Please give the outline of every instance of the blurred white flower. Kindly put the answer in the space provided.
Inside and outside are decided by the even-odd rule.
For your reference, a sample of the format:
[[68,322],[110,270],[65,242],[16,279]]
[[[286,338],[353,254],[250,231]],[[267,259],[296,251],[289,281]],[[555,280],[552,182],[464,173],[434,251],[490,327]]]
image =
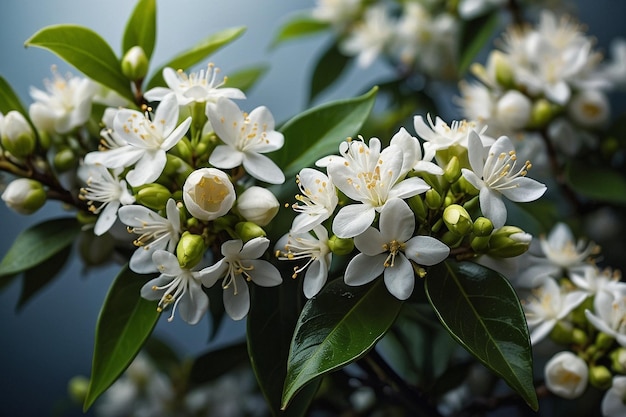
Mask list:
[[241,240],[230,240],[223,243],[221,247],[223,258],[213,265],[201,270],[202,282],[206,287],[212,287],[218,280],[223,279],[222,283],[224,308],[229,316],[234,320],[241,320],[247,315],[250,305],[250,296],[247,281],[251,281],[258,285],[267,287],[279,285],[282,281],[280,273],[271,263],[259,259],[269,247],[270,241],[264,237],[258,237],[250,240],[244,244]]
[[31,86],[30,95],[34,101],[29,108],[29,115],[37,129],[52,133],[64,134],[86,123],[91,113],[92,101],[98,89],[96,84],[87,78],[68,75],[64,78],[56,71],[56,66],[52,68],[54,80],[44,80],[46,92]]
[[176,255],[164,250],[157,250],[152,255],[152,259],[161,275],[147,282],[141,289],[141,297],[150,300],[159,300],[157,311],[161,311],[173,304],[172,311],[168,321],[172,321],[176,312],[177,308],[182,319],[190,324],[197,324],[208,310],[209,298],[202,289],[200,280],[203,274],[193,269],[182,269]]
[[572,121],[582,126],[592,128],[602,126],[609,120],[610,112],[610,103],[605,93],[597,89],[595,90],[583,90],[576,93],[569,102],[567,107],[568,113]]
[[494,9],[501,6],[506,0],[460,0],[458,7],[458,11],[460,16],[464,19],[469,20],[482,14],[491,9]]
[[328,22],[340,30],[357,18],[360,13],[363,0],[317,0],[315,8],[311,11],[314,18],[324,22]]
[[616,339],[621,346],[626,347],[626,283],[614,281],[605,285],[602,291],[597,292],[594,299],[594,311],[585,310],[585,314],[590,323],[599,331],[611,336]]
[[207,221],[216,219],[227,213],[232,207],[236,198],[234,187],[230,179],[225,173],[218,169],[214,168],[201,168],[194,171],[188,176],[183,185],[183,199],[185,206],[191,215],[198,219]]
[[1,198],[10,209],[22,214],[32,214],[44,205],[46,201],[46,192],[40,182],[29,178],[17,178],[10,182],[2,193]]
[[293,210],[299,213],[292,222],[291,233],[296,234],[303,233],[313,229],[327,219],[332,215],[338,203],[338,196],[334,185],[330,179],[323,173],[314,169],[308,168],[303,168],[297,176],[296,182],[302,194],[295,195],[296,200],[303,204],[292,204]]
[[505,224],[507,217],[507,210],[502,199],[502,195],[514,202],[528,202],[536,200],[544,194],[547,186],[525,176],[532,165],[527,161],[519,167],[513,145],[509,138],[505,136],[500,137],[491,147],[485,156],[485,149],[480,137],[476,132],[470,130],[468,142],[468,155],[472,170],[462,168],[462,174],[465,179],[480,191],[479,197],[481,210],[485,216],[491,220],[495,228],[500,228]]
[[306,271],[303,282],[303,292],[307,298],[311,298],[319,292],[327,281],[328,273],[332,258],[332,254],[328,245],[328,232],[323,226],[317,225],[312,228],[312,233],[305,231],[296,233],[292,231],[280,238],[276,244],[276,254],[279,260],[290,260],[309,259],[303,266],[294,268],[293,278],[306,269]]
[[415,281],[415,273],[409,259],[419,265],[434,265],[446,259],[450,251],[449,247],[435,238],[428,236],[412,236],[415,229],[415,219],[414,214],[405,202],[399,199],[390,199],[382,209],[379,222],[380,230],[370,227],[354,238],[355,245],[361,252],[350,261],[345,270],[344,280],[347,285],[357,286],[367,284],[383,274],[385,284],[390,293],[400,300],[405,300],[412,294]]
[[273,184],[282,184],[285,179],[283,172],[272,160],[262,154],[280,149],[284,143],[284,136],[274,129],[274,118],[268,109],[263,106],[255,108],[250,114],[242,112],[235,103],[227,99],[221,98],[215,103],[208,103],[207,108],[207,114],[212,127],[224,144],[216,146],[209,159],[209,163],[217,168],[230,169],[242,165],[248,174],[257,179]]
[[393,37],[395,22],[393,21],[385,4],[377,4],[367,8],[363,15],[363,20],[356,22],[353,26],[347,37],[340,42],[339,47],[342,52],[350,56],[357,56],[357,62],[360,67],[369,67],[379,55],[387,48]]
[[551,392],[563,398],[570,399],[578,398],[585,390],[587,386],[589,369],[585,361],[570,351],[562,351],[553,356],[545,366],[544,371],[546,386]]
[[622,38],[617,38],[612,41],[610,46],[611,56],[611,60],[606,63],[601,70],[602,76],[607,79],[616,87],[622,89],[626,89],[626,39]]
[[409,134],[403,126],[391,139],[390,145],[398,146],[404,150],[404,157],[402,171],[408,172],[412,170],[419,172],[427,173],[435,175],[443,175],[444,172],[442,168],[429,160],[424,160],[422,156],[422,151],[418,139]]
[[612,387],[605,392],[602,402],[601,407],[603,417],[622,417],[626,415],[626,404],[624,400],[626,397],[626,376],[613,376]]
[[128,231],[140,235],[134,242],[137,248],[130,259],[129,266],[131,270],[137,273],[145,274],[159,271],[152,259],[152,254],[158,250],[165,250],[171,253],[175,252],[178,241],[182,232],[180,221],[180,215],[175,200],[169,199],[166,205],[166,219],[147,207],[139,205],[129,205],[121,207],[118,212],[119,220],[128,226]]

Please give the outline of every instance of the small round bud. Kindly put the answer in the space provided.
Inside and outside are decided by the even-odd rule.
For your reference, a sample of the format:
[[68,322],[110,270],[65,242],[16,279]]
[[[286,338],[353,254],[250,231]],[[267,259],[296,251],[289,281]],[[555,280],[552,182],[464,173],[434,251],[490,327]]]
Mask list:
[[498,84],[504,87],[510,87],[514,85],[514,76],[511,64],[504,53],[495,49],[489,55],[487,63],[488,71],[493,74]]
[[180,266],[185,269],[189,269],[198,264],[204,255],[205,250],[204,239],[199,235],[193,234],[187,231],[185,231],[182,235],[176,247],[176,254]]
[[588,342],[588,337],[587,333],[583,330],[578,328],[574,328],[572,332],[572,343],[577,344],[575,345],[583,346],[587,344]]
[[149,60],[144,51],[140,46],[134,46],[127,51],[122,59],[121,64],[122,73],[131,81],[135,81],[143,79],[147,73],[149,64]]
[[463,236],[457,234],[457,233],[447,230],[441,237],[441,241],[445,244],[451,248],[454,248],[458,246],[462,242],[463,238]]
[[35,212],[45,204],[46,200],[46,192],[41,183],[35,180],[24,178],[19,178],[9,183],[1,197],[8,207],[21,214],[31,214]]
[[272,192],[264,188],[256,186],[252,186],[242,193],[237,200],[237,209],[242,216],[249,222],[253,222],[260,226],[266,226],[275,217],[279,210],[280,204]]
[[329,238],[328,245],[333,254],[341,256],[342,255],[346,255],[352,252],[354,248],[354,242],[352,238],[340,238],[334,235]]
[[477,236],[485,237],[490,235],[494,228],[493,224],[490,219],[483,217],[478,217],[474,222],[473,229],[473,233]]
[[562,321],[558,321],[551,331],[550,335],[550,339],[557,343],[562,344],[568,344],[572,342],[573,336],[573,327],[570,323]]
[[408,199],[408,204],[411,209],[414,213],[419,221],[425,220],[427,215],[427,209],[425,205],[421,195],[416,195]]
[[149,208],[157,211],[165,208],[167,202],[172,196],[170,191],[163,185],[157,183],[153,183],[141,187],[135,196],[136,202]]
[[601,365],[598,365],[590,367],[589,372],[589,381],[592,386],[601,390],[605,390],[611,387],[612,381],[613,376],[607,367]]
[[549,391],[563,398],[572,399],[579,397],[585,390],[587,386],[589,370],[586,362],[575,354],[569,351],[561,351],[552,357],[546,364],[544,370],[545,383]]
[[532,107],[531,114],[530,122],[529,124],[534,127],[544,127],[553,119],[555,115],[555,111],[552,105],[548,100],[541,98],[536,101]]
[[209,221],[214,220],[226,214],[232,207],[236,198],[234,187],[229,177],[221,170],[214,168],[201,168],[192,172],[187,178],[183,186],[183,198],[185,206],[191,215],[201,220]]
[[464,236],[470,233],[473,228],[473,223],[471,217],[463,207],[457,204],[453,204],[446,207],[443,213],[443,220],[449,230],[459,236]]
[[505,258],[519,256],[527,251],[532,239],[531,235],[526,233],[520,228],[513,226],[503,226],[492,233],[489,243],[489,249],[488,254],[497,257]]
[[66,148],[59,151],[54,155],[53,162],[54,166],[58,172],[66,172],[76,167],[77,163],[77,159],[75,154],[70,148]]
[[449,183],[453,183],[457,181],[461,176],[461,168],[459,158],[456,156],[452,156],[448,162],[444,171],[443,178]]
[[522,129],[529,123],[531,116],[531,109],[532,105],[529,98],[517,90],[510,90],[505,93],[498,101],[496,104],[496,114],[498,120],[512,130]]
[[626,374],[626,347],[620,347],[610,352],[609,356],[611,360],[611,366],[614,371],[622,374]]
[[257,224],[253,222],[240,222],[236,224],[235,229],[236,232],[243,242],[246,242],[254,238],[266,236],[266,232]]
[[596,337],[595,344],[599,349],[607,349],[614,343],[615,339],[611,336],[605,333],[601,332],[600,331]]
[[490,236],[476,236],[471,239],[470,244],[470,245],[475,252],[480,253],[487,251],[489,247],[489,244]]
[[183,160],[189,163],[192,163],[193,151],[190,141],[186,136],[181,139],[177,143],[172,149],[170,153],[179,157]]
[[567,108],[569,116],[577,123],[585,127],[593,128],[601,126],[607,122],[610,114],[610,104],[606,95],[602,92],[598,90],[584,90],[577,93],[569,102]]
[[427,190],[425,194],[425,200],[426,206],[430,208],[431,209],[437,209],[441,206],[442,202],[442,198],[440,194],[434,189],[430,188],[432,189]]
[[30,125],[24,116],[17,111],[13,110],[6,114],[1,121],[2,126],[0,127],[2,147],[16,157],[23,158],[32,154],[36,145],[36,140],[35,135]]
[[74,376],[69,380],[68,385],[68,392],[71,399],[77,404],[83,404],[85,400],[88,391],[89,383],[89,379],[83,376]]

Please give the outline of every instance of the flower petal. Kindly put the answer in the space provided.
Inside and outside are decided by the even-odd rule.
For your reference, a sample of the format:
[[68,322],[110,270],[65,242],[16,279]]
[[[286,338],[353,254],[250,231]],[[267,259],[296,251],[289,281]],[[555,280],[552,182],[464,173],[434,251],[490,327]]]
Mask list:
[[153,182],[160,176],[167,162],[166,151],[160,150],[145,150],[143,154],[136,164],[134,168],[127,173],[126,179],[131,186],[136,187]]
[[412,293],[414,288],[415,280],[413,268],[407,258],[401,254],[399,254],[395,257],[393,266],[385,268],[384,273],[384,281],[387,288],[391,294],[400,300],[406,300]]
[[401,242],[405,242],[412,237],[415,227],[415,218],[414,214],[405,201],[400,199],[392,199],[387,201],[382,210],[380,216],[379,225],[383,241],[388,242],[395,240]]
[[249,289],[246,280],[240,275],[236,275],[234,278],[234,283],[227,288],[224,289],[223,296],[224,307],[227,314],[234,320],[241,320],[247,315],[250,305]]
[[328,271],[327,265],[320,258],[310,264],[305,274],[303,282],[303,291],[305,296],[309,299],[317,295],[327,281]]
[[218,145],[211,154],[209,158],[209,163],[217,168],[228,169],[234,168],[241,165],[243,162],[243,152],[238,151],[231,147],[226,145]]
[[442,242],[435,238],[428,236],[415,236],[406,243],[405,254],[408,258],[421,265],[429,266],[437,264],[447,258],[451,249]]
[[492,190],[486,187],[480,189],[479,197],[480,207],[484,216],[491,220],[495,229],[502,227],[506,223],[507,215],[507,209],[498,192]]
[[367,284],[375,279],[382,274],[385,268],[384,263],[387,255],[383,254],[373,256],[369,256],[362,253],[355,256],[349,263],[346,268],[344,276],[344,280],[347,285],[356,286]]
[[207,296],[203,291],[200,284],[196,279],[189,277],[188,280],[188,287],[186,292],[181,297],[178,307],[178,311],[182,319],[188,323],[193,325],[198,323],[204,316],[208,309],[209,304],[209,300]]
[[525,177],[519,177],[512,180],[512,184],[514,184],[516,188],[503,189],[499,191],[510,200],[516,202],[529,202],[534,201],[541,197],[546,192],[547,186],[533,179]]
[[284,183],[285,179],[284,173],[282,171],[272,160],[265,156],[254,152],[245,152],[243,155],[243,167],[253,177],[265,182],[272,184],[280,184]]
[[254,268],[250,272],[251,280],[256,284],[265,287],[272,287],[278,285],[282,283],[282,278],[279,271],[275,266],[268,262],[263,260],[249,260],[248,263]]
[[348,238],[356,236],[364,232],[372,223],[375,217],[375,208],[364,204],[354,204],[345,206],[339,210],[333,221],[332,230],[334,234],[341,238]]

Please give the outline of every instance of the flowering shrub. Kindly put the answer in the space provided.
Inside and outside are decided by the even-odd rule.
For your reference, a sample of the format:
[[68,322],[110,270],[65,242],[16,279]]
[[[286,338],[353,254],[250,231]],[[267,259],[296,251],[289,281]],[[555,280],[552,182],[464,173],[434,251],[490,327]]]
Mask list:
[[[603,394],[594,406],[606,416],[623,415],[626,366],[626,289],[612,257],[601,258],[598,244],[574,237],[604,209],[619,215],[625,202],[623,117],[612,122],[608,94],[625,85],[623,44],[616,43],[615,61],[604,61],[591,40],[573,20],[543,10],[536,24],[524,23],[526,6],[515,1],[403,2],[319,1],[314,9],[279,28],[274,45],[322,31],[331,32],[332,45],[319,59],[311,80],[311,100],[337,81],[350,60],[364,67],[381,58],[396,69],[397,77],[359,96],[315,106],[279,124],[265,105],[247,110],[245,89],[255,82],[237,74],[223,77],[217,65],[204,63],[211,53],[237,39],[242,29],[220,31],[157,70],[151,65],[156,35],[155,0],[139,0],[126,26],[121,57],[93,30],[73,25],[47,26],[32,36],[25,44],[51,50],[83,74],[53,77],[42,90],[33,87],[28,111],[6,81],[0,78],[0,169],[12,176],[1,197],[12,210],[33,214],[52,199],[64,202],[70,215],[35,225],[19,235],[0,263],[1,278],[65,262],[67,250],[79,236],[91,238],[102,262],[123,259],[119,274],[111,283],[97,326],[90,381],[74,381],[73,392],[88,410],[95,402],[102,415],[192,415],[203,412],[263,415],[257,392],[246,383],[251,368],[270,415],[308,415],[316,412],[439,416],[484,413],[508,404],[537,411],[543,396],[575,400],[593,389]],[[215,328],[224,320],[246,320],[246,341],[201,356],[185,367],[174,354],[156,355],[151,334],[161,314],[194,325],[208,315]],[[437,107],[447,99],[429,85],[458,82],[460,96],[455,99],[464,119],[446,122]],[[495,33],[502,12],[510,12],[513,21],[483,65],[471,62]],[[236,377],[247,400],[239,403],[221,392],[237,389]],[[534,373],[533,359],[549,350],[543,372]],[[377,94],[388,99],[385,111],[373,110]],[[462,80],[469,69],[479,81]]]

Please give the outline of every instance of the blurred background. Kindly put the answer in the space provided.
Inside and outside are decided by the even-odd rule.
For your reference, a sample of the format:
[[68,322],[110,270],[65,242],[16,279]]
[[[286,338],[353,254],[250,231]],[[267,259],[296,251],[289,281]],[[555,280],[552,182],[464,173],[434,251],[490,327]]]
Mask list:
[[[83,415],[77,409],[68,413],[67,381],[75,375],[89,376],[95,323],[106,292],[120,265],[88,270],[75,257],[56,280],[25,304],[17,308],[23,286],[20,279],[0,281],[0,344],[0,382],[1,416]],[[210,34],[230,27],[247,26],[247,31],[241,38],[212,56],[211,60],[226,74],[238,69],[263,63],[269,65],[269,71],[241,104],[246,111],[262,104],[269,107],[278,122],[282,122],[306,108],[306,94],[314,55],[323,49],[324,38],[319,36],[285,44],[272,51],[268,48],[279,26],[291,13],[314,7],[314,0],[269,1],[247,0],[212,1],[188,0],[160,0],[158,4],[158,36],[153,62],[158,65]],[[35,48],[23,48],[24,41],[42,27],[60,23],[74,23],[94,29],[119,53],[121,38],[127,19],[135,4],[127,0],[111,0],[104,2],[73,0],[3,0],[0,4],[0,32],[1,46],[0,73],[13,87],[26,105],[30,104],[29,89],[31,85],[43,88],[43,79],[51,77],[50,67],[55,63],[63,75],[67,70],[77,73],[48,51]],[[246,322],[233,323],[230,319],[211,344],[207,343],[209,324],[206,318],[194,327],[177,318],[171,323],[161,319],[155,334],[164,339],[184,356],[191,356],[241,337]],[[626,35],[622,19],[626,14],[626,3],[622,0],[605,0],[591,2],[579,1],[578,14],[605,52],[612,37]],[[33,216],[23,216],[10,211],[2,204],[0,208],[0,256],[4,255],[19,232],[29,226],[55,216],[67,215],[59,204],[50,204]],[[364,71],[353,68],[337,89],[320,97],[318,101],[354,96],[387,70],[381,63]]]

